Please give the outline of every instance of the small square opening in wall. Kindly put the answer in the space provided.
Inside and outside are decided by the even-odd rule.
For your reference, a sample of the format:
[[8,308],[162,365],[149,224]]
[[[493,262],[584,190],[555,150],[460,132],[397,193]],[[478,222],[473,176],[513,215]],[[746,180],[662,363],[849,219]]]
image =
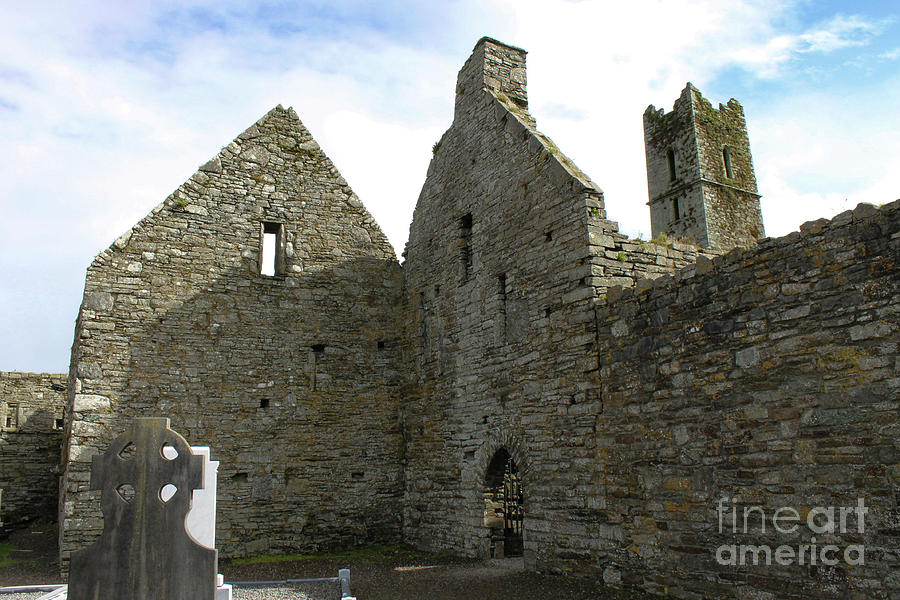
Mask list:
[[260,251],[259,270],[260,274],[268,276],[283,276],[285,271],[284,250],[284,224],[275,222],[262,222],[260,229]]
[[259,403],[260,408],[264,408],[262,409],[268,408],[269,404],[269,399],[265,398],[264,398],[260,400],[260,405]]
[[320,354],[324,353],[325,349],[325,345],[323,344],[312,344],[311,348],[315,354]]
[[380,350],[384,350],[386,347],[386,342],[383,340],[379,340],[377,343],[377,349]]
[[9,402],[6,406],[5,414],[3,420],[3,427],[9,429],[16,429],[19,424],[19,402]]
[[63,418],[57,418],[54,422],[54,429],[59,431],[63,430],[65,426],[65,422]]

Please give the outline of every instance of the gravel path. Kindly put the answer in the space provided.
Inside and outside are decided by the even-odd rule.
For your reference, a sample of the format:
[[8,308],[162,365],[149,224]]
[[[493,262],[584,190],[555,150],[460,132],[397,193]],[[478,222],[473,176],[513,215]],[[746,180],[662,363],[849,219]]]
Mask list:
[[294,587],[262,587],[260,588],[234,588],[233,593],[233,600],[319,600],[300,591]]
[[4,593],[0,594],[0,600],[36,600],[42,596],[46,594],[46,592],[38,592],[34,593],[30,592],[22,592],[20,593]]

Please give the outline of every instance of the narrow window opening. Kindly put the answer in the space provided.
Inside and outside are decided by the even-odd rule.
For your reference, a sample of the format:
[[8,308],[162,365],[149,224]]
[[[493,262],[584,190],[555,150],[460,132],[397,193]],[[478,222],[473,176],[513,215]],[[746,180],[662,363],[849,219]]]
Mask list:
[[14,429],[18,427],[19,421],[18,413],[19,403],[15,402],[11,402],[7,404],[7,409],[4,421],[4,426],[7,428]]
[[420,292],[418,298],[418,311],[422,344],[422,351],[427,352],[429,345],[429,331],[426,311],[425,294],[424,292]]
[[676,169],[675,154],[673,150],[669,149],[667,152],[667,158],[669,173],[669,178],[670,182],[674,182],[676,179]]
[[64,429],[64,419],[62,418],[58,418],[56,419],[55,420],[54,429],[60,431]]
[[308,357],[310,391],[314,392],[317,391],[318,369],[318,363],[325,350],[325,344],[314,344],[310,346],[312,353]]
[[280,223],[270,222],[263,222],[261,226],[260,269],[260,274],[268,276],[284,276],[284,258],[283,254],[284,238],[284,225]]
[[472,262],[472,253],[471,242],[473,223],[472,215],[469,213],[462,216],[460,220],[460,256],[462,279],[463,283],[471,276]]
[[259,403],[260,408],[264,408],[262,409],[268,408],[269,404],[269,399],[265,398],[264,398],[260,400],[260,405]]
[[731,155],[730,148],[727,146],[723,146],[723,159],[725,170],[726,178],[733,179],[733,171]]
[[377,348],[378,350],[382,350],[386,348],[386,342],[383,340],[381,340],[377,342]]
[[498,290],[500,298],[500,310],[499,318],[503,337],[505,341],[507,329],[507,294],[508,290],[507,285],[507,279],[506,274],[500,274],[498,277]]
[[679,202],[677,198],[673,198],[673,220],[679,220],[681,216],[680,211]]
[[550,242],[553,240],[552,231],[547,231],[545,234],[545,240],[546,242]]
[[549,319],[551,315],[551,308],[549,307],[545,307],[544,310],[544,316]]

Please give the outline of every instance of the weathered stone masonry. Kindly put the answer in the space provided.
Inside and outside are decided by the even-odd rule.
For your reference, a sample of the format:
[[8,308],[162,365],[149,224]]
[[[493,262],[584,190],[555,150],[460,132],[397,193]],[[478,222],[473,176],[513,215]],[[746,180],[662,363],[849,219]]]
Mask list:
[[[610,285],[631,285],[638,276],[652,277],[688,263],[697,254],[687,245],[672,249],[625,239],[605,217],[602,191],[537,130],[527,108],[524,84],[524,51],[485,38],[459,73],[454,123],[440,140],[415,212],[404,267],[410,357],[405,362],[414,368],[406,396],[407,465],[406,538],[434,549],[447,548],[483,556],[489,543],[483,522],[484,471],[495,452],[504,446],[521,470],[527,492],[526,560],[534,560],[537,548],[556,547],[565,552],[580,550],[584,542],[558,526],[570,513],[590,509],[598,499],[590,463],[595,451],[591,438],[600,408],[596,338],[591,302]],[[513,79],[517,85],[499,83]]]
[[[394,314],[400,288],[400,268],[385,236],[291,109],[275,108],[233,141],[137,225],[98,256],[88,270],[83,303],[76,328],[69,398],[71,423],[62,504],[61,549],[63,557],[95,538],[101,527],[97,492],[88,491],[88,461],[126,428],[134,416],[168,415],[174,428],[194,445],[209,445],[220,462],[217,543],[223,555],[324,548],[397,539],[400,530],[401,472]],[[275,276],[260,274],[261,250],[266,233],[275,237]]]
[[[599,546],[589,559],[610,579],[685,597],[725,595],[722,583],[739,586],[761,598],[830,597],[894,598],[900,590],[900,450],[898,329],[900,298],[896,265],[900,254],[900,201],[877,210],[865,204],[832,220],[807,223],[798,233],[726,255],[639,292],[629,289],[597,306],[603,404],[597,431],[603,507],[590,516],[597,529]],[[770,520],[764,534],[757,516],[746,534],[733,535],[729,523],[719,534],[716,504],[723,497],[740,506],[763,506],[770,519],[775,508],[794,507],[804,515],[813,507],[850,507],[863,498],[869,509],[864,532],[818,536],[818,545],[865,545],[865,566],[840,565],[732,567],[717,565],[715,549],[726,544],[789,545],[810,544],[811,532],[804,526],[795,536],[776,533]],[[841,595],[852,589],[858,596]]]
[[651,229],[654,239],[661,234],[691,240],[703,246],[724,250],[750,246],[765,235],[743,108],[735,98],[715,109],[690,82],[676,101],[672,112],[668,113],[651,105],[644,113],[644,123]]
[[[514,462],[524,491],[524,556],[531,569],[593,576],[607,583],[686,598],[897,597],[900,517],[897,327],[900,202],[803,225],[801,232],[776,240],[765,239],[742,109],[735,100],[715,111],[690,84],[670,115],[647,109],[648,176],[654,229],[701,243],[631,241],[607,218],[602,191],[540,132],[528,110],[524,51],[484,37],[458,75],[454,122],[438,143],[413,217],[402,273],[383,234],[291,110],[275,109],[248,130],[91,264],[78,322],[69,382],[68,441],[61,513],[63,558],[95,537],[101,525],[96,496],[87,490],[87,462],[137,415],[166,415],[192,444],[209,444],[222,462],[218,540],[223,557],[403,540],[424,548],[484,557],[489,552],[488,473],[499,457]],[[800,542],[755,530],[740,538],[717,532],[716,503],[725,496],[741,507],[850,506],[861,495],[872,510],[866,533],[821,539],[867,546],[865,567],[723,566],[714,562],[717,547],[728,542],[774,544]],[[274,276],[260,274],[262,240],[274,238]],[[666,212],[673,197],[685,198],[679,230]],[[675,178],[669,171],[669,149],[675,157]]]
[[36,519],[54,520],[57,509],[60,449],[63,441],[63,416],[65,404],[65,375],[40,373],[0,372],[0,491],[0,522],[9,528]]

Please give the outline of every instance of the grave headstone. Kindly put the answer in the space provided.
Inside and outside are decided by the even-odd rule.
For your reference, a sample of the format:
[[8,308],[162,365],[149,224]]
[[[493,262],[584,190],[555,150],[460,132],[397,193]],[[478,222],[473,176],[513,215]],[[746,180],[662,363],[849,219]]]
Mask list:
[[96,544],[72,554],[68,593],[69,600],[214,600],[216,592],[217,552],[201,545],[187,532],[186,517],[191,505],[192,491],[203,486],[204,456],[193,454],[185,439],[169,428],[168,418],[138,418],[125,433],[115,439],[104,454],[92,457],[91,489],[101,490],[101,507],[104,519],[104,530]]

